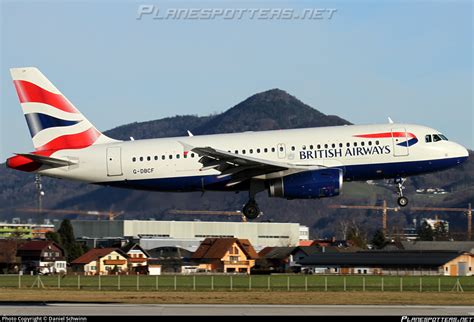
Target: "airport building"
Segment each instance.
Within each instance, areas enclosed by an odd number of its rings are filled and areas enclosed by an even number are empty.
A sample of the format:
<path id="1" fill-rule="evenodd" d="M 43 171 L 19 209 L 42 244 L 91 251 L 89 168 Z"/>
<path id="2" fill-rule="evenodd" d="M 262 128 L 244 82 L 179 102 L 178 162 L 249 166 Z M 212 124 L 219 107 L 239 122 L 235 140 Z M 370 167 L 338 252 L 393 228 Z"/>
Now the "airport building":
<path id="1" fill-rule="evenodd" d="M 162 221 L 128 220 L 105 221 L 89 220 L 71 220 L 76 238 L 87 243 L 91 247 L 95 247 L 105 240 L 122 240 L 126 238 L 135 240 L 145 249 L 152 249 L 158 247 L 175 246 L 195 251 L 204 239 L 210 237 L 229 237 L 249 240 L 257 250 L 269 246 L 297 246 L 300 240 L 309 240 L 309 228 L 296 223 L 238 222 L 215 222 L 193 221 Z"/>

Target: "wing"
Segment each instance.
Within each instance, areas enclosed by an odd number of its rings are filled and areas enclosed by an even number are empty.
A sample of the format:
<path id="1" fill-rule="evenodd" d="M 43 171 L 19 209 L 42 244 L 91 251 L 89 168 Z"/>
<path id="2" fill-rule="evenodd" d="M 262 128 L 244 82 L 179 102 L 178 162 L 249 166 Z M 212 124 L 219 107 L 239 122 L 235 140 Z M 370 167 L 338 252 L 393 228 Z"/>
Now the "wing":
<path id="1" fill-rule="evenodd" d="M 231 176 L 232 180 L 227 185 L 233 185 L 252 178 L 266 179 L 270 177 L 279 177 L 298 172 L 313 170 L 324 168 L 324 166 L 316 164 L 312 165 L 305 165 L 301 164 L 271 161 L 233 153 L 209 147 L 195 147 L 183 142 L 179 143 L 183 145 L 186 154 L 191 151 L 197 154 L 201 157 L 199 161 L 202 165 L 200 171 L 204 171 L 213 169 L 220 172 L 219 177 Z"/>

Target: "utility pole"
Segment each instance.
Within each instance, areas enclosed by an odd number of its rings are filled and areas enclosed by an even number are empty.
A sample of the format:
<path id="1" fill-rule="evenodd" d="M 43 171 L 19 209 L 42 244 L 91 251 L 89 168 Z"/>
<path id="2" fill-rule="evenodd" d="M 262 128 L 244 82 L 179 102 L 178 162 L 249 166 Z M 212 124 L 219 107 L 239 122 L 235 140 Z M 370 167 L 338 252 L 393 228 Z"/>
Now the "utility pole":
<path id="1" fill-rule="evenodd" d="M 41 175 L 37 174 L 36 173 L 35 179 L 35 183 L 37 198 L 37 209 L 38 215 L 41 215 L 43 208 L 43 197 L 45 193 L 44 192 L 42 188 Z"/>

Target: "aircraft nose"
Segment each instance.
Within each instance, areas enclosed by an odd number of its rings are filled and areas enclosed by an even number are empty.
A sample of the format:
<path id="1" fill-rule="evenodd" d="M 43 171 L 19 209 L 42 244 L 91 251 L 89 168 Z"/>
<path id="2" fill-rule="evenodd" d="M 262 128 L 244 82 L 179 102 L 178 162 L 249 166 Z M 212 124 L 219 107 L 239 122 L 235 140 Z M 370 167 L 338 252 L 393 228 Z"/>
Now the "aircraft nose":
<path id="1" fill-rule="evenodd" d="M 469 155 L 469 151 L 463 146 L 459 144 L 456 144 L 454 153 L 453 154 L 458 158 L 459 158 L 460 163 L 465 161 L 468 159 Z"/>

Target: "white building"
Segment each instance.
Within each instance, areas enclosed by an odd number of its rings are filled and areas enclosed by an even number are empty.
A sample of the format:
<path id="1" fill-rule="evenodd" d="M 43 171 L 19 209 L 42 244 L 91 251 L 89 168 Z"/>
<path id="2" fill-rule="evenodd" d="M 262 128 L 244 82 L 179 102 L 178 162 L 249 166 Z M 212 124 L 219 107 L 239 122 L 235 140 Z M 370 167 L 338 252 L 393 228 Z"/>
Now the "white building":
<path id="1" fill-rule="evenodd" d="M 140 244 L 144 249 L 167 246 L 177 246 L 194 251 L 202 240 L 208 237 L 232 237 L 249 240 L 252 245 L 257 249 L 269 246 L 297 246 L 300 239 L 307 240 L 309 236 L 309 228 L 295 223 L 239 222 L 215 222 L 193 221 L 162 221 L 128 220 L 105 221 L 89 220 L 71 220 L 76 238 L 128 237 L 143 240 Z"/>

